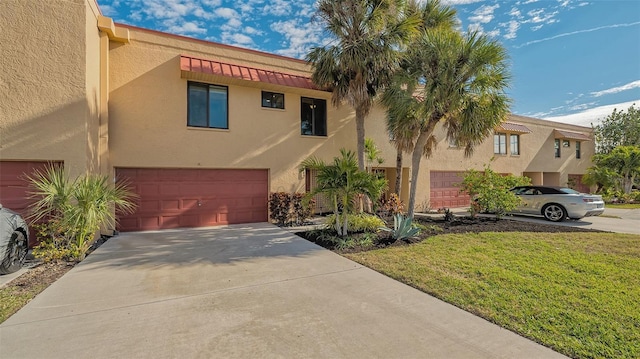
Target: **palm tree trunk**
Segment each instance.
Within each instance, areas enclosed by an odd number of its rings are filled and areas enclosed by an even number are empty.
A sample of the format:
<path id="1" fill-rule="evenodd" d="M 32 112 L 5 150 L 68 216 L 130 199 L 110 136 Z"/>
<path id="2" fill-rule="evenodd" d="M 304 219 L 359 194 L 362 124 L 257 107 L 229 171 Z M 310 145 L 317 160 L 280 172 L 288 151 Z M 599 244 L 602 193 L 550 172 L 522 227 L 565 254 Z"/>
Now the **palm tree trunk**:
<path id="1" fill-rule="evenodd" d="M 365 112 L 361 109 L 356 108 L 356 118 L 357 144 L 358 167 L 360 171 L 365 171 L 365 162 L 364 158 L 365 146 L 365 128 L 364 124 L 365 116 Z"/>
<path id="2" fill-rule="evenodd" d="M 420 164 L 423 154 L 424 147 L 429 137 L 430 133 L 426 132 L 422 132 L 417 139 L 413 151 L 412 155 L 411 176 L 410 193 L 409 200 L 408 217 L 413 219 L 414 215 L 417 185 Z"/>
<path id="3" fill-rule="evenodd" d="M 402 169 L 403 159 L 403 151 L 398 149 L 397 151 L 396 162 L 396 178 L 395 187 L 394 191 L 400 199 L 401 193 Z"/>

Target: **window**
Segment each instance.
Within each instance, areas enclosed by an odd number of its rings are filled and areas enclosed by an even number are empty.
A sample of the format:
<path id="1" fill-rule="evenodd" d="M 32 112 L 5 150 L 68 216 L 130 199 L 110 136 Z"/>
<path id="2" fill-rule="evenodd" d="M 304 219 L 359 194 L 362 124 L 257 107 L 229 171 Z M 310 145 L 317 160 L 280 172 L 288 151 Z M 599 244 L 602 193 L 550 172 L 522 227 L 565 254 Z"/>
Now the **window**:
<path id="1" fill-rule="evenodd" d="M 506 134 L 502 133 L 498 133 L 494 134 L 494 154 L 506 154 Z"/>
<path id="2" fill-rule="evenodd" d="M 284 109 L 284 93 L 276 93 L 272 92 L 262 91 L 262 107 L 271 108 Z"/>
<path id="3" fill-rule="evenodd" d="M 563 140 L 562 145 L 562 147 L 568 147 L 566 148 L 570 147 L 570 141 L 568 140 Z"/>
<path id="4" fill-rule="evenodd" d="M 511 134 L 510 137 L 510 154 L 513 155 L 519 155 L 519 135 L 515 134 Z"/>
<path id="5" fill-rule="evenodd" d="M 322 136 L 327 136 L 326 115 L 326 100 L 301 97 L 301 135 Z"/>
<path id="6" fill-rule="evenodd" d="M 561 156 L 560 143 L 560 139 L 555 139 L 554 143 L 555 151 L 555 158 L 560 158 Z"/>
<path id="7" fill-rule="evenodd" d="M 227 87 L 193 82 L 188 82 L 188 126 L 194 127 L 215 128 L 228 129 L 228 91 Z"/>
<path id="8" fill-rule="evenodd" d="M 581 157 L 581 142 L 576 141 L 575 145 L 576 151 L 576 159 L 580 159 Z"/>

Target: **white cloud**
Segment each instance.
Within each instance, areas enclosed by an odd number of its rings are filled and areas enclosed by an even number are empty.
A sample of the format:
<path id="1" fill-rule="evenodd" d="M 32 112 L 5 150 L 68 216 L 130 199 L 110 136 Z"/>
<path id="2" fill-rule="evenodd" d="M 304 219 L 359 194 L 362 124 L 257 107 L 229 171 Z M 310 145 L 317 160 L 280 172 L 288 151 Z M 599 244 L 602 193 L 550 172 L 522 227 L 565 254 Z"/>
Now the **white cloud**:
<path id="1" fill-rule="evenodd" d="M 483 0 L 444 0 L 441 2 L 445 5 L 453 5 L 451 6 L 458 5 L 463 5 L 475 3 L 485 1 Z M 419 2 L 423 2 L 425 1 L 421 1 Z"/>
<path id="2" fill-rule="evenodd" d="M 638 100 L 615 104 L 601 106 L 589 109 L 575 114 L 543 118 L 552 121 L 578 125 L 590 127 L 592 123 L 596 125 L 602 120 L 612 113 L 614 109 L 621 110 L 625 110 L 634 104 L 640 104 L 640 98 Z"/>
<path id="3" fill-rule="evenodd" d="M 304 22 L 293 19 L 281 21 L 272 23 L 270 27 L 272 31 L 282 34 L 286 40 L 285 48 L 275 51 L 279 54 L 292 57 L 302 57 L 308 53 L 310 47 L 315 46 L 327 40 L 322 38 L 322 26 L 317 22 Z"/>
<path id="4" fill-rule="evenodd" d="M 514 20 L 512 20 L 505 24 L 506 28 L 507 26 L 507 31 L 505 35 L 504 34 L 504 38 L 509 39 L 515 39 L 517 35 L 517 32 L 520 26 L 520 23 Z"/>
<path id="5" fill-rule="evenodd" d="M 230 8 L 226 8 L 220 7 L 222 8 L 218 8 L 213 12 L 218 16 L 226 19 L 230 19 L 239 17 L 239 14 L 234 9 Z"/>
<path id="6" fill-rule="evenodd" d="M 100 9 L 103 15 L 108 16 L 114 16 L 118 14 L 118 11 L 116 10 L 114 5 L 100 5 Z"/>
<path id="7" fill-rule="evenodd" d="M 495 9 L 499 8 L 499 4 L 496 4 L 492 6 L 487 5 L 483 5 L 474 11 L 472 16 L 469 17 L 469 20 L 474 23 L 488 23 L 493 20 Z"/>
<path id="8" fill-rule="evenodd" d="M 532 31 L 536 31 L 540 29 L 545 25 L 542 24 L 540 25 L 532 26 L 531 29 Z"/>
<path id="9" fill-rule="evenodd" d="M 519 9 L 515 7 L 513 7 L 508 14 L 509 15 L 517 18 L 521 18 L 522 17 L 521 13 Z"/>
<path id="10" fill-rule="evenodd" d="M 626 27 L 632 26 L 640 24 L 640 22 L 633 22 L 635 23 L 621 24 L 617 24 L 598 27 L 590 29 L 581 30 L 565 33 L 560 34 L 553 36 L 541 39 L 530 41 L 514 47 L 519 48 L 526 46 L 559 38 L 578 34 L 591 32 L 609 28 Z"/>
<path id="11" fill-rule="evenodd" d="M 500 36 L 500 30 L 498 29 L 493 29 L 495 30 L 487 31 L 486 34 L 487 35 L 491 37 L 495 38 Z"/>
<path id="12" fill-rule="evenodd" d="M 232 33 L 223 33 L 221 37 L 224 43 L 228 43 L 228 44 L 244 46 L 252 45 L 254 42 L 252 38 L 246 35 L 238 33 L 230 34 Z"/>
<path id="13" fill-rule="evenodd" d="M 629 90 L 636 88 L 640 88 L 640 80 L 637 80 L 621 86 L 615 87 L 608 89 L 589 93 L 594 97 L 600 97 L 604 95 L 613 94 Z"/>
<path id="14" fill-rule="evenodd" d="M 558 0 L 558 3 L 559 1 L 561 7 L 567 7 L 570 3 L 572 1 L 568 0 Z"/>
<path id="15" fill-rule="evenodd" d="M 260 36 L 264 34 L 264 31 L 256 29 L 256 28 L 250 26 L 246 26 L 244 29 L 244 33 L 251 35 L 256 35 Z"/>
<path id="16" fill-rule="evenodd" d="M 268 14 L 275 16 L 281 16 L 290 15 L 292 8 L 292 3 L 288 1 L 284 0 L 271 0 L 268 4 L 264 6 L 263 11 Z"/>
<path id="17" fill-rule="evenodd" d="M 169 26 L 168 30 L 172 33 L 180 34 L 184 35 L 189 34 L 203 34 L 208 33 L 206 29 L 201 27 L 197 24 L 193 22 L 185 22 L 180 25 L 175 25 Z"/>
<path id="18" fill-rule="evenodd" d="M 535 9 L 537 10 L 532 10 L 527 13 L 530 18 L 524 22 L 531 23 L 543 23 L 547 24 L 557 22 L 555 16 L 560 12 L 556 11 L 548 13 L 545 9 Z"/>

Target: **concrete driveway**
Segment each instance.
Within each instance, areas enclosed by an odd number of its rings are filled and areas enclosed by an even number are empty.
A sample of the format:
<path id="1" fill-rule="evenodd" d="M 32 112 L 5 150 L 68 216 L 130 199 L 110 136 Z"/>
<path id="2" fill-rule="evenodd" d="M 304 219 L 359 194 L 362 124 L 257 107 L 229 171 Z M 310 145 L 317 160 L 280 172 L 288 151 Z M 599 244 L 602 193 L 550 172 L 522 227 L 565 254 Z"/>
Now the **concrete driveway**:
<path id="1" fill-rule="evenodd" d="M 552 358 L 561 356 L 553 351 L 339 256 L 269 224 L 258 224 L 174 231 L 127 233 L 114 237 L 58 281 L 0 326 L 0 357 L 5 358 L 65 358 L 82 357 L 105 358 L 397 358 Z"/>
<path id="2" fill-rule="evenodd" d="M 605 212 L 602 216 L 590 217 L 586 217 L 579 220 L 568 220 L 554 224 L 564 226 L 568 226 L 595 229 L 619 233 L 623 233 L 640 234 L 640 209 L 627 209 L 605 208 Z M 509 219 L 512 219 L 549 224 L 553 223 L 545 220 L 541 217 L 513 216 Z"/>

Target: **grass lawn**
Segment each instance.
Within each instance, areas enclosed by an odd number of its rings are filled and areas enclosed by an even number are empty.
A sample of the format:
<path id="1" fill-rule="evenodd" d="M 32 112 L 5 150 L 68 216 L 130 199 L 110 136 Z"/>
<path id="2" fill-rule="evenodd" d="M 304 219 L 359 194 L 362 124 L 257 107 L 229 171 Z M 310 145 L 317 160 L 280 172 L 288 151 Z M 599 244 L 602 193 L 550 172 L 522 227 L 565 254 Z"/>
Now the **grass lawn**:
<path id="1" fill-rule="evenodd" d="M 0 288 L 0 323 L 4 322 L 9 317 L 20 309 L 38 294 L 44 290 L 48 285 L 42 285 L 37 287 L 26 290 L 20 288 L 10 287 L 6 287 Z"/>
<path id="2" fill-rule="evenodd" d="M 640 209 L 640 203 L 628 204 L 630 203 L 624 204 L 619 204 L 607 203 L 609 204 L 605 204 L 605 211 L 606 209 L 606 208 L 610 208 L 627 209 Z"/>
<path id="3" fill-rule="evenodd" d="M 580 358 L 640 358 L 640 236 L 608 233 L 486 233 L 452 234 L 436 236 L 416 245 L 396 247 L 344 255 L 351 259 L 538 342 L 568 356 Z"/>

